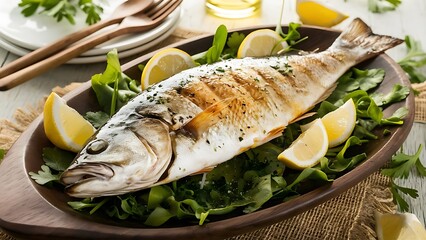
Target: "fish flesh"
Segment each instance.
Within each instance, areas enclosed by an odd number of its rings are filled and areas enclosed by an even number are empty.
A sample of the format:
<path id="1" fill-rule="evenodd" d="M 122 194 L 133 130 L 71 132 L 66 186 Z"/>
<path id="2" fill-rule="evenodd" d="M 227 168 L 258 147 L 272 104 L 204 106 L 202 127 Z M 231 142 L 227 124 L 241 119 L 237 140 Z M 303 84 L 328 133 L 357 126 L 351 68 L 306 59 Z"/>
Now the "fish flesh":
<path id="1" fill-rule="evenodd" d="M 303 115 L 332 93 L 339 77 L 355 65 L 401 43 L 402 40 L 387 36 L 377 35 L 360 19 L 355 19 L 327 50 L 305 55 L 277 56 L 262 58 L 232 59 L 192 68 L 181 72 L 147 89 L 124 106 L 101 128 L 93 136 L 62 175 L 60 180 L 66 186 L 65 190 L 70 196 L 83 198 L 116 195 L 132 192 L 177 180 L 186 176 L 205 172 L 247 150 L 265 143 L 281 135 L 286 126 Z"/>

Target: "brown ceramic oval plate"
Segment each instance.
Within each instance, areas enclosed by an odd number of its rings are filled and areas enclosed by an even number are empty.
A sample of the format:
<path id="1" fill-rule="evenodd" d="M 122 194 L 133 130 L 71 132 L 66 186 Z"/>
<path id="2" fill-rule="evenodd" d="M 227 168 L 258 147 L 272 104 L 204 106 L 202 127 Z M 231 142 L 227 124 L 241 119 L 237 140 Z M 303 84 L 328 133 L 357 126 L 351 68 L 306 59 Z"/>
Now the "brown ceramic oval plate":
<path id="1" fill-rule="evenodd" d="M 368 159 L 354 169 L 332 182 L 284 203 L 280 202 L 249 214 L 237 216 L 228 216 L 208 223 L 202 226 L 195 225 L 154 228 L 139 226 L 121 225 L 111 221 L 85 215 L 72 210 L 67 204 L 68 197 L 61 191 L 41 186 L 33 182 L 27 174 L 31 171 L 35 172 L 39 170 L 42 163 L 41 152 L 43 147 L 49 145 L 43 130 L 43 119 L 40 117 L 32 123 L 10 150 L 0 167 L 0 191 L 3 195 L 0 199 L 0 225 L 3 230 L 16 237 L 41 239 L 46 238 L 71 239 L 91 239 L 96 238 L 105 239 L 118 238 L 123 239 L 138 238 L 149 239 L 153 238 L 162 239 L 184 239 L 223 238 L 254 230 L 280 221 L 310 209 L 340 194 L 364 179 L 384 165 L 403 143 L 411 128 L 414 116 L 414 104 L 412 93 L 407 99 L 391 106 L 385 110 L 385 115 L 389 115 L 399 107 L 406 106 L 410 112 L 403 125 L 390 128 L 391 134 L 376 141 L 371 142 L 366 148 Z M 364 63 L 360 67 L 386 69 L 386 78 L 377 91 L 387 92 L 396 84 L 410 85 L 406 75 L 396 63 L 389 57 L 383 54 L 374 59 Z M 336 39 L 340 32 L 318 28 L 304 27 L 300 29 L 302 36 L 309 36 L 309 39 L 300 44 L 299 48 L 304 50 L 325 49 Z M 90 83 L 86 83 L 80 88 L 72 92 L 65 97 L 70 105 L 82 113 L 97 108 L 94 94 L 90 89 Z M 172 45 L 192 54 L 204 51 L 212 44 L 212 35 L 207 35 Z M 136 79 L 140 79 L 140 72 L 136 66 L 151 57 L 153 53 L 140 57 L 124 65 L 123 70 L 130 76 Z M 237 30 L 246 33 L 255 30 L 255 28 Z"/>

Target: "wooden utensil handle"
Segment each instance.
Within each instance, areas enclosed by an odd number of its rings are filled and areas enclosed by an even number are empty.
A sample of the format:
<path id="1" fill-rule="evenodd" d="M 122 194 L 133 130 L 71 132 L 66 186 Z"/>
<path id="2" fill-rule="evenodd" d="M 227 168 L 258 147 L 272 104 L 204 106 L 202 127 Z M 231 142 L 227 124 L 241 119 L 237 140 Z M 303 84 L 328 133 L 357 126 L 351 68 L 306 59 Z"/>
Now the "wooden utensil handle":
<path id="1" fill-rule="evenodd" d="M 64 63 L 78 56 L 82 53 L 100 44 L 109 40 L 126 32 L 126 29 L 118 28 L 105 32 L 87 40 L 88 41 L 83 41 L 43 60 L 36 63 L 13 73 L 0 79 L 0 90 L 3 91 L 8 90 L 31 79 L 32 78 L 43 73 Z"/>
<path id="2" fill-rule="evenodd" d="M 0 78 L 4 77 L 39 61 L 58 52 L 68 46 L 101 29 L 114 23 L 118 23 L 121 19 L 114 18 L 116 19 L 111 19 L 105 20 L 89 26 L 81 30 L 68 35 L 58 40 L 53 43 L 35 50 L 30 53 L 25 55 L 10 63 L 1 68 L 0 69 Z"/>

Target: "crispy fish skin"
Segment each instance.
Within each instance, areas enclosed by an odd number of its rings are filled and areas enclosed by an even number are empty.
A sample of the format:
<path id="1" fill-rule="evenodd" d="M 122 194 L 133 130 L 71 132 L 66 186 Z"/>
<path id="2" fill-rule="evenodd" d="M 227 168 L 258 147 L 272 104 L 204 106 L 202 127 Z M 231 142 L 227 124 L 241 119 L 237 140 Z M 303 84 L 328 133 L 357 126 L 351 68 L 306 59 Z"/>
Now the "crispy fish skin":
<path id="1" fill-rule="evenodd" d="M 351 67 L 401 43 L 403 40 L 373 34 L 368 26 L 359 19 L 355 19 L 346 31 L 325 51 L 302 56 L 232 59 L 209 65 L 204 65 L 184 71 L 152 87 L 135 98 L 120 110 L 102 127 L 82 150 L 71 165 L 61 176 L 62 183 L 66 185 L 66 192 L 71 196 L 83 198 L 123 194 L 170 182 L 189 175 L 207 171 L 246 150 L 255 147 L 281 135 L 285 127 L 327 97 L 335 87 L 337 79 Z"/>

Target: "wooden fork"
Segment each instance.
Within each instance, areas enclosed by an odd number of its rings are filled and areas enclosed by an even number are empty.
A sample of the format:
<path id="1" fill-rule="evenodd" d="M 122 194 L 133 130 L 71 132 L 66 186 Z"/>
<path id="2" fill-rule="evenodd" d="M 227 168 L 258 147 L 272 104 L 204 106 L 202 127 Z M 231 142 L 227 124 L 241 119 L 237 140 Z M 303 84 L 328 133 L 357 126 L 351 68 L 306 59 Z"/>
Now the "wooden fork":
<path id="1" fill-rule="evenodd" d="M 0 79 L 0 90 L 2 91 L 10 89 L 29 80 L 34 77 L 62 64 L 88 50 L 102 43 L 121 35 L 149 30 L 157 26 L 181 4 L 182 0 L 164 0 L 156 6 L 145 12 L 126 17 L 123 20 L 117 27 L 111 30 L 92 37 L 67 48 L 60 52 L 34 64 Z"/>

